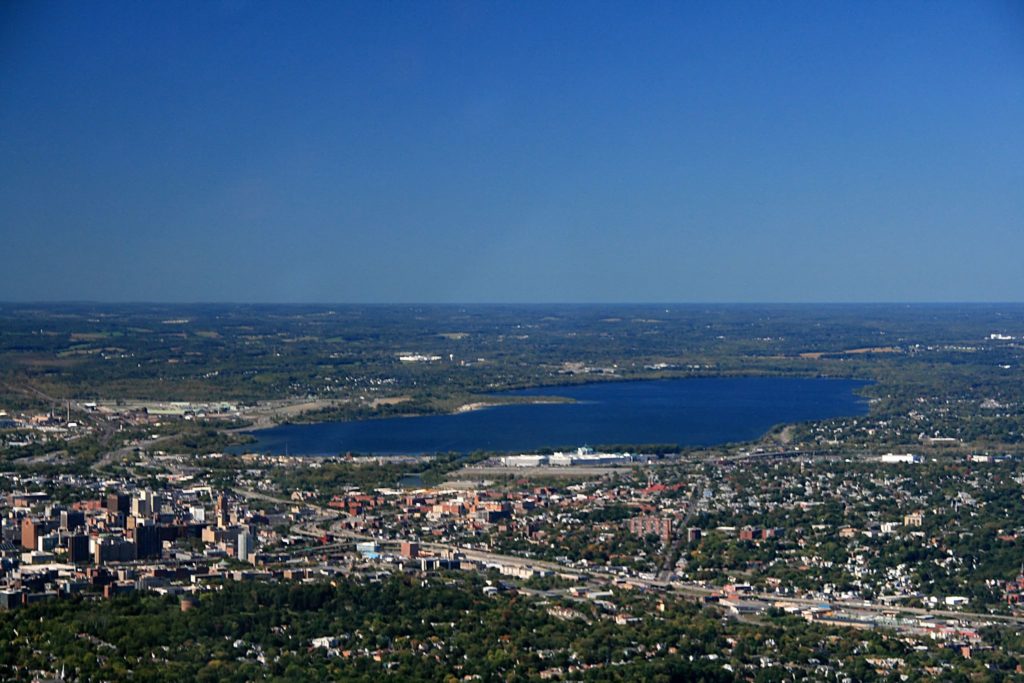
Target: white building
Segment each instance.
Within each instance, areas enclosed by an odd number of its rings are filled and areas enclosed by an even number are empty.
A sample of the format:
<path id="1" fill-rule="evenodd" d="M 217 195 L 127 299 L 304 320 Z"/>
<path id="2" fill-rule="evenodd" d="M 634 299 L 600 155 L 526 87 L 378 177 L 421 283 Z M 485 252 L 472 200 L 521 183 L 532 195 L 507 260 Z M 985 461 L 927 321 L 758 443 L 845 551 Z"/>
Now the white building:
<path id="1" fill-rule="evenodd" d="M 917 464 L 923 462 L 922 456 L 915 454 L 899 454 L 889 453 L 881 456 L 881 462 L 888 464 L 895 464 L 899 463 L 904 464 Z"/>
<path id="2" fill-rule="evenodd" d="M 635 456 L 628 453 L 599 453 L 588 447 L 581 447 L 571 452 L 557 452 L 549 456 L 536 454 L 525 454 L 501 457 L 501 464 L 508 467 L 535 467 L 547 465 L 558 467 L 583 466 L 599 466 L 620 465 L 645 460 L 647 456 Z"/>
<path id="3" fill-rule="evenodd" d="M 523 455 L 505 456 L 501 458 L 502 465 L 508 467 L 535 467 L 549 464 L 549 457 L 545 455 L 529 454 L 521 454 Z"/>

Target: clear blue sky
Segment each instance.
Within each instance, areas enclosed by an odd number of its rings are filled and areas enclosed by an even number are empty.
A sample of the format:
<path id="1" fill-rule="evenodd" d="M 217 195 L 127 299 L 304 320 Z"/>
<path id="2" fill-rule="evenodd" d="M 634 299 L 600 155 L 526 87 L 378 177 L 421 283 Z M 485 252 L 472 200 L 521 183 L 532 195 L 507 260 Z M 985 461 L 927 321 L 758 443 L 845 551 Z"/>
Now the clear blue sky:
<path id="1" fill-rule="evenodd" d="M 417 302 L 1024 301 L 1024 3 L 1018 2 L 339 2 L 13 2 L 0 2 L 0 300 Z"/>

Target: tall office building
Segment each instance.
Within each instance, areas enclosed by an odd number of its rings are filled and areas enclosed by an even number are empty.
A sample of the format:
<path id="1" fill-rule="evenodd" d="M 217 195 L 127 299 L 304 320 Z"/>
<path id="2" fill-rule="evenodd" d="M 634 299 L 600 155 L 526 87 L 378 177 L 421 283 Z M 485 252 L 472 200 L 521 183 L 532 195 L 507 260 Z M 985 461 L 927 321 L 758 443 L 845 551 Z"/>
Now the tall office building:
<path id="1" fill-rule="evenodd" d="M 62 510 L 60 513 L 60 530 L 65 531 L 72 531 L 85 526 L 85 512 L 78 510 Z"/>
<path id="2" fill-rule="evenodd" d="M 115 514 L 119 513 L 127 515 L 130 511 L 130 499 L 128 495 L 120 493 L 112 493 L 107 496 L 107 508 L 108 514 Z"/>
<path id="3" fill-rule="evenodd" d="M 30 550 L 37 550 L 38 540 L 45 532 L 42 523 L 29 517 L 22 519 L 21 530 L 21 543 L 22 547 Z"/>
<path id="4" fill-rule="evenodd" d="M 217 496 L 215 507 L 215 517 L 218 528 L 227 528 L 229 525 L 228 507 L 225 495 L 223 493 Z"/>
<path id="5" fill-rule="evenodd" d="M 237 546 L 237 558 L 241 561 L 249 561 L 253 551 L 254 547 L 253 537 L 248 530 L 243 529 L 238 535 Z"/>
<path id="6" fill-rule="evenodd" d="M 155 525 L 151 524 L 138 524 L 134 531 L 134 538 L 137 548 L 137 554 L 138 558 L 159 558 L 162 554 L 162 545 L 159 528 Z"/>
<path id="7" fill-rule="evenodd" d="M 93 558 L 89 551 L 89 536 L 84 534 L 78 534 L 71 536 L 68 540 L 68 557 L 71 563 L 89 563 Z"/>

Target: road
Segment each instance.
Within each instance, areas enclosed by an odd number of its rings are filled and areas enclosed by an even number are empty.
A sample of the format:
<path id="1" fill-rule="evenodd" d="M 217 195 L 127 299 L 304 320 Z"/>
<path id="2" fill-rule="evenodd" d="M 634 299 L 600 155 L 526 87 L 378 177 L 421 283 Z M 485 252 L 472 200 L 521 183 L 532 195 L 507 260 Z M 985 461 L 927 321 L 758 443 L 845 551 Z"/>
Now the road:
<path id="1" fill-rule="evenodd" d="M 703 488 L 699 485 L 694 487 L 687 504 L 687 508 L 686 513 L 682 520 L 676 526 L 676 538 L 667 553 L 664 565 L 658 575 L 659 580 L 667 581 L 671 575 L 677 557 L 681 546 L 686 541 L 690 521 L 694 514 L 697 502 L 703 493 Z"/>
<path id="2" fill-rule="evenodd" d="M 158 438 L 141 441 L 134 445 L 126 446 L 122 448 L 104 453 L 101 458 L 91 465 L 93 470 L 100 470 L 120 460 L 126 459 L 134 453 L 136 449 L 147 450 L 162 443 L 173 439 L 175 435 L 165 435 Z"/>

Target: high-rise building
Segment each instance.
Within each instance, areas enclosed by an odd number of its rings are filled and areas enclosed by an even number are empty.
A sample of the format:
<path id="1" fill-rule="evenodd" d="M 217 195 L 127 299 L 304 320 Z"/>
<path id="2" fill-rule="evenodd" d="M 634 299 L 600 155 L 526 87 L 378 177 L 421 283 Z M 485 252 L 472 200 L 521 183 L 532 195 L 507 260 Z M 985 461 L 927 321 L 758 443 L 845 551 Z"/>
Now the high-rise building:
<path id="1" fill-rule="evenodd" d="M 68 541 L 68 557 L 71 563 L 85 563 L 89 562 L 93 559 L 89 551 L 89 536 L 82 534 L 77 534 L 70 537 Z"/>
<path id="2" fill-rule="evenodd" d="M 24 589 L 4 589 L 0 591 L 0 610 L 9 610 L 18 608 L 22 605 L 23 599 Z"/>
<path id="3" fill-rule="evenodd" d="M 112 493 L 107 496 L 107 510 L 109 514 L 115 514 L 119 513 L 126 514 L 130 513 L 130 499 L 128 495 L 120 493 Z"/>
<path id="4" fill-rule="evenodd" d="M 98 539 L 95 545 L 94 558 L 96 564 L 103 564 L 107 562 L 122 562 L 131 561 L 137 559 L 137 546 L 135 542 L 116 537 L 108 538 Z"/>
<path id="5" fill-rule="evenodd" d="M 149 517 L 152 512 L 151 500 L 145 491 L 143 491 L 131 499 L 131 511 L 133 516 L 145 518 L 145 517 Z"/>
<path id="6" fill-rule="evenodd" d="M 663 543 L 669 543 L 671 540 L 673 529 L 672 519 L 668 518 L 664 518 L 651 515 L 644 515 L 630 518 L 628 525 L 630 532 L 637 536 L 642 537 L 651 534 L 657 535 L 661 539 Z"/>
<path id="7" fill-rule="evenodd" d="M 41 552 L 51 552 L 61 544 L 61 538 L 59 534 L 55 532 L 50 532 L 39 536 L 37 540 L 37 550 Z"/>
<path id="8" fill-rule="evenodd" d="M 60 512 L 60 530 L 65 531 L 72 531 L 85 526 L 85 513 L 79 510 L 64 510 Z"/>
<path id="9" fill-rule="evenodd" d="M 25 517 L 22 521 L 21 528 L 21 543 L 22 547 L 30 550 L 37 550 L 38 539 L 43 535 L 44 531 L 42 523 L 29 517 Z"/>
<path id="10" fill-rule="evenodd" d="M 134 538 L 137 548 L 137 554 L 138 558 L 157 558 L 161 556 L 162 552 L 162 545 L 159 528 L 155 525 L 151 524 L 141 524 L 136 526 L 134 533 Z"/>
<path id="11" fill-rule="evenodd" d="M 224 494 L 219 494 L 216 500 L 215 509 L 215 515 L 217 526 L 222 529 L 228 527 L 230 523 L 229 520 L 228 507 L 226 498 Z"/>
<path id="12" fill-rule="evenodd" d="M 253 538 L 248 530 L 243 529 L 238 535 L 237 546 L 237 558 L 241 561 L 249 561 L 249 560 L 254 548 Z"/>

